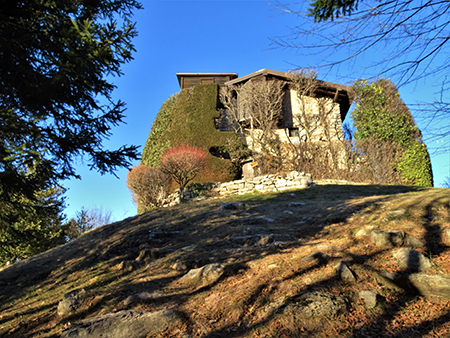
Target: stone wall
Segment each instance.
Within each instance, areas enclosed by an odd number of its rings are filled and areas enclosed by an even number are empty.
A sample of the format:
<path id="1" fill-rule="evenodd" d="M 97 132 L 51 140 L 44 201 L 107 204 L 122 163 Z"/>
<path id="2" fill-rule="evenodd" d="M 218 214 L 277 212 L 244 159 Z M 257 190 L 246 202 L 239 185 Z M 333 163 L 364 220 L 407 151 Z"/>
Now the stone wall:
<path id="1" fill-rule="evenodd" d="M 299 189 L 306 188 L 314 184 L 311 175 L 293 171 L 284 176 L 273 174 L 261 176 L 250 179 L 244 179 L 222 183 L 209 183 L 205 184 L 206 187 L 200 195 L 220 197 L 223 196 L 249 193 L 254 191 L 265 192 L 276 192 L 294 189 Z M 194 191 L 188 187 L 182 197 L 179 190 L 168 196 L 163 206 L 166 207 L 180 204 L 182 199 L 187 200 L 200 196 L 198 191 Z"/>
<path id="2" fill-rule="evenodd" d="M 219 195 L 242 194 L 248 193 L 253 191 L 268 192 L 273 192 L 282 191 L 290 189 L 295 189 L 306 188 L 313 184 L 313 181 L 310 174 L 306 174 L 293 171 L 284 177 L 276 174 L 261 176 L 245 180 L 244 179 L 218 184 L 217 190 Z"/>

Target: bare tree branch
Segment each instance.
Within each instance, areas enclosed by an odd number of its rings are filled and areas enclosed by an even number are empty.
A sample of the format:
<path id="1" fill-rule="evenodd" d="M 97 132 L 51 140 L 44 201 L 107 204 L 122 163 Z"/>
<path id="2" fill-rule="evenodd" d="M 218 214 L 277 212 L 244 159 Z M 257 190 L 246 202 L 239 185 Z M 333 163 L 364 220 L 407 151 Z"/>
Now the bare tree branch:
<path id="1" fill-rule="evenodd" d="M 297 16 L 299 24 L 291 28 L 289 35 L 274 37 L 272 40 L 275 47 L 299 49 L 317 57 L 317 69 L 336 70 L 345 65 L 366 64 L 360 69 L 352 69 L 353 75 L 358 72 L 358 77 L 375 78 L 383 76 L 393 78 L 399 87 L 419 81 L 433 76 L 434 81 L 442 81 L 441 90 L 434 94 L 442 98 L 417 106 L 416 113 L 427 113 L 426 119 L 433 122 L 428 126 L 439 125 L 438 130 L 426 130 L 436 137 L 450 136 L 448 125 L 450 101 L 449 90 L 446 79 L 450 66 L 450 54 L 448 50 L 450 35 L 450 2 L 442 0 L 414 1 L 409 0 L 369 1 L 357 1 L 358 8 L 352 8 L 351 15 L 340 16 L 333 20 L 323 21 L 313 24 L 313 19 L 308 14 L 309 2 L 286 4 L 278 1 L 272 5 L 284 13 Z M 367 65 L 367 57 L 371 60 Z"/>

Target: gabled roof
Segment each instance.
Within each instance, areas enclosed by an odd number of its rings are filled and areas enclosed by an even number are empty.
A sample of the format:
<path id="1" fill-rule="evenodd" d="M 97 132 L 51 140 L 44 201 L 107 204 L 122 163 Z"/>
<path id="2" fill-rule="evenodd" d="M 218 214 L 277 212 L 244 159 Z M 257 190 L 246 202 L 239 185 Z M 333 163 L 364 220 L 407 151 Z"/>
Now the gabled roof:
<path id="1" fill-rule="evenodd" d="M 282 72 L 273 70 L 266 69 L 262 69 L 244 76 L 239 77 L 230 81 L 229 81 L 224 84 L 228 86 L 232 85 L 247 81 L 248 80 L 261 75 L 265 76 L 270 75 L 275 76 L 273 77 L 287 78 L 287 73 Z"/>
<path id="2" fill-rule="evenodd" d="M 225 83 L 228 86 L 237 84 L 248 80 L 261 75 L 266 76 L 271 75 L 271 76 L 285 79 L 289 79 L 289 73 L 272 70 L 265 68 L 249 74 L 232 80 Z M 320 86 L 331 88 L 348 91 L 350 90 L 350 87 L 343 85 L 324 81 L 320 80 L 315 80 L 318 81 Z"/>
<path id="3" fill-rule="evenodd" d="M 316 90 L 316 94 L 332 98 L 334 101 L 339 103 L 340 107 L 342 120 L 344 119 L 350 107 L 351 103 L 350 96 L 349 98 L 350 87 L 343 85 L 324 81 L 320 80 L 315 80 L 318 82 L 318 86 Z M 261 76 L 269 76 L 274 78 L 278 78 L 282 80 L 289 80 L 289 73 L 283 72 L 267 69 L 262 69 L 255 72 L 249 74 L 229 81 L 224 83 L 225 86 L 238 85 L 244 83 L 249 80 Z"/>

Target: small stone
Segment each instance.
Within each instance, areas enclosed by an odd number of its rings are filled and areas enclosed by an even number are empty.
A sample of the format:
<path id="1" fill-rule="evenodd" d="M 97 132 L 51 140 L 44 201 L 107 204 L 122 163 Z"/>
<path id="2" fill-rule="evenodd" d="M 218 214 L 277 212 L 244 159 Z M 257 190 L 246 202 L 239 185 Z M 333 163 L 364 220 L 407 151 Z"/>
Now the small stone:
<path id="1" fill-rule="evenodd" d="M 221 207 L 221 210 L 245 210 L 246 208 L 246 204 L 242 202 L 235 202 L 233 203 L 221 203 L 217 206 Z"/>
<path id="2" fill-rule="evenodd" d="M 320 263 L 326 263 L 327 260 L 329 256 L 321 252 L 316 252 L 312 254 L 301 259 L 307 262 L 317 261 Z"/>
<path id="3" fill-rule="evenodd" d="M 338 276 L 343 280 L 349 282 L 355 282 L 356 280 L 356 278 L 354 274 L 350 269 L 345 263 L 345 262 L 342 261 L 337 264 L 336 269 Z"/>
<path id="4" fill-rule="evenodd" d="M 304 206 L 307 204 L 303 202 L 292 202 L 288 204 L 288 207 L 297 207 Z"/>
<path id="5" fill-rule="evenodd" d="M 400 209 L 396 210 L 392 210 L 387 212 L 388 215 L 393 216 L 400 216 L 405 214 L 406 212 L 406 210 L 404 209 Z"/>
<path id="6" fill-rule="evenodd" d="M 378 295 L 371 291 L 365 290 L 359 292 L 359 298 L 364 300 L 366 308 L 371 309 L 375 307 L 376 308 Z"/>
<path id="7" fill-rule="evenodd" d="M 123 301 L 123 305 L 126 307 L 131 306 L 129 305 L 133 304 L 137 302 L 137 297 L 134 295 L 130 295 L 132 296 L 129 296 L 125 299 Z"/>
<path id="8" fill-rule="evenodd" d="M 224 272 L 224 266 L 220 264 L 215 263 L 213 264 L 209 264 L 197 269 L 191 269 L 187 274 L 180 278 L 180 283 L 190 283 L 203 284 L 201 285 L 207 284 L 211 284 L 218 280 L 222 276 Z"/>
<path id="9" fill-rule="evenodd" d="M 442 231 L 449 237 L 450 237 L 450 228 L 446 228 Z"/>
<path id="10" fill-rule="evenodd" d="M 142 261 L 150 259 L 156 259 L 161 257 L 161 253 L 160 250 L 156 249 L 144 249 L 146 250 L 141 250 L 138 257 L 137 256 L 136 261 Z"/>
<path id="11" fill-rule="evenodd" d="M 261 237 L 256 244 L 256 245 L 260 246 L 264 246 L 269 244 L 274 241 L 273 236 L 274 235 L 268 235 L 266 236 L 261 236 Z"/>
<path id="12" fill-rule="evenodd" d="M 355 235 L 356 238 L 360 238 L 369 236 L 371 232 L 372 231 L 370 231 L 366 229 L 360 229 Z"/>
<path id="13" fill-rule="evenodd" d="M 413 248 L 423 248 L 424 246 L 424 245 L 421 241 L 416 238 L 412 236 L 407 236 L 406 241 L 406 245 Z"/>
<path id="14" fill-rule="evenodd" d="M 123 305 L 127 307 L 128 306 L 135 303 L 146 301 L 157 298 L 162 296 L 162 294 L 155 292 L 151 294 L 147 292 L 143 292 L 129 296 L 123 301 Z"/>
<path id="15" fill-rule="evenodd" d="M 275 222 L 274 221 L 274 219 L 265 217 L 260 217 L 259 219 L 266 222 L 271 223 Z"/>
<path id="16" fill-rule="evenodd" d="M 285 243 L 281 241 L 273 241 L 275 242 L 271 243 L 271 246 L 279 248 L 283 248 L 286 247 L 286 243 Z"/>
<path id="17" fill-rule="evenodd" d="M 132 260 L 127 260 L 123 261 L 119 264 L 113 267 L 112 269 L 115 270 L 122 270 L 130 272 L 139 267 L 141 262 L 140 261 Z"/>
<path id="18" fill-rule="evenodd" d="M 303 279 L 303 281 L 306 285 L 310 285 L 314 283 L 313 282 L 311 278 L 307 277 Z"/>
<path id="19" fill-rule="evenodd" d="M 62 316 L 67 315 L 75 311 L 82 305 L 84 299 L 86 294 L 85 289 L 77 289 L 65 294 L 64 293 L 63 300 L 59 302 L 57 310 L 58 315 Z"/>
<path id="20" fill-rule="evenodd" d="M 422 254 L 414 250 L 407 248 L 402 248 L 393 252 L 393 256 L 397 259 L 399 263 L 402 267 L 416 271 L 424 271 L 428 269 L 433 266 L 433 263 L 426 257 Z"/>
<path id="21" fill-rule="evenodd" d="M 370 238 L 372 242 L 373 243 L 377 246 L 390 247 L 394 247 L 403 245 L 405 235 L 403 231 L 393 230 L 395 231 L 372 231 L 370 235 Z"/>
<path id="22" fill-rule="evenodd" d="M 328 245 L 322 244 L 323 245 L 319 245 L 315 248 L 320 251 L 335 252 L 340 251 L 342 250 L 338 247 L 332 245 Z"/>
<path id="23" fill-rule="evenodd" d="M 174 270 L 182 272 L 180 271 L 186 271 L 188 269 L 186 264 L 184 262 L 178 261 L 180 262 L 176 262 L 170 267 Z"/>
<path id="24" fill-rule="evenodd" d="M 387 272 L 381 272 L 375 274 L 375 278 L 376 282 L 386 288 L 393 290 L 398 290 L 396 291 L 402 290 L 402 288 L 398 283 L 398 274 Z"/>

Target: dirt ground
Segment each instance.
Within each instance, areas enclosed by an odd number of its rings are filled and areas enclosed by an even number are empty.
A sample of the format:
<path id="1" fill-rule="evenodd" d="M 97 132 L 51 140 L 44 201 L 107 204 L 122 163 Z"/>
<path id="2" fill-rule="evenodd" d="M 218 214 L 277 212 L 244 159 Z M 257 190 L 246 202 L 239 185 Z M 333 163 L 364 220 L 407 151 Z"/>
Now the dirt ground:
<path id="1" fill-rule="evenodd" d="M 377 282 L 376 274 L 382 272 L 408 273 L 393 259 L 391 250 L 374 246 L 367 237 L 358 238 L 354 235 L 361 229 L 401 230 L 421 241 L 425 247 L 416 249 L 430 258 L 434 264 L 426 274 L 450 274 L 450 240 L 444 230 L 450 229 L 450 189 L 428 189 L 400 186 L 357 186 L 319 185 L 307 189 L 280 193 L 257 193 L 220 199 L 193 201 L 174 207 L 160 209 L 97 228 L 62 246 L 14 264 L 0 272 L 0 336 L 5 338 L 22 337 L 59 337 L 65 327 L 82 319 L 122 310 L 155 311 L 166 308 L 173 309 L 183 317 L 182 323 L 161 333 L 160 337 L 401 337 L 450 337 L 450 301 L 445 299 L 431 299 L 399 289 L 391 289 Z M 284 309 L 291 299 L 311 290 L 328 292 L 344 298 L 348 312 L 335 317 L 301 318 L 287 314 Z M 226 271 L 219 280 L 209 285 L 187 285 L 179 283 L 179 278 L 190 270 L 211 263 L 222 263 Z M 83 287 L 88 294 L 82 306 L 69 316 L 58 316 L 56 309 L 64 294 Z M 380 296 L 379 304 L 373 309 L 367 309 L 357 293 L 362 290 L 372 290 Z M 357 277 L 355 282 L 345 282 L 337 277 L 335 266 L 344 260 Z M 126 269 L 118 268 L 121 262 L 136 259 L 143 250 L 151 251 L 151 257 Z M 129 303 L 123 301 L 129 297 L 143 292 L 150 294 L 143 300 Z M 327 260 L 304 259 L 317 251 L 325 253 Z M 229 209 L 221 203 L 236 203 L 236 209 Z"/>

